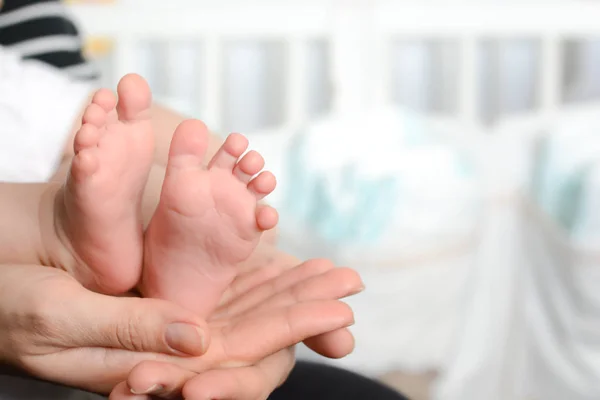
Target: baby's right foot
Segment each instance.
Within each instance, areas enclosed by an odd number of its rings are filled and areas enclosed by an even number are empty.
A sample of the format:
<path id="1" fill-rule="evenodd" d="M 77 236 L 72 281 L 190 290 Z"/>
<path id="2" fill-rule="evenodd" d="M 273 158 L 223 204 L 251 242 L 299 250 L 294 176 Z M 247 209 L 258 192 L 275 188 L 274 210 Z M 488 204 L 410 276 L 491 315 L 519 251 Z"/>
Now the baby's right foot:
<path id="1" fill-rule="evenodd" d="M 99 90 L 85 112 L 82 126 L 76 136 L 74 145 L 75 153 L 67 181 L 58 193 L 55 202 L 55 228 L 62 242 L 76 259 L 76 270 L 69 272 L 88 288 L 107 294 L 123 293 L 136 285 L 141 275 L 143 251 L 143 229 L 141 215 L 141 199 L 153 159 L 154 143 L 150 117 L 151 93 L 146 81 L 136 75 L 127 75 L 120 81 L 118 88 L 118 103 L 114 94 L 107 90 Z"/>
<path id="2" fill-rule="evenodd" d="M 172 141 L 166 175 L 159 205 L 145 235 L 145 253 L 142 283 L 140 289 L 145 296 L 165 299 L 186 307 L 203 317 L 208 317 L 217 305 L 223 293 L 236 276 L 238 264 L 250 256 L 259 242 L 262 231 L 272 229 L 277 223 L 277 213 L 272 207 L 257 206 L 257 202 L 274 190 L 276 182 L 272 173 L 264 172 L 253 178 L 264 167 L 264 161 L 258 153 L 253 151 L 241 157 L 249 145 L 242 135 L 230 135 L 207 167 L 203 167 L 203 160 L 208 144 L 208 131 L 200 121 L 186 121 L 177 128 Z"/>

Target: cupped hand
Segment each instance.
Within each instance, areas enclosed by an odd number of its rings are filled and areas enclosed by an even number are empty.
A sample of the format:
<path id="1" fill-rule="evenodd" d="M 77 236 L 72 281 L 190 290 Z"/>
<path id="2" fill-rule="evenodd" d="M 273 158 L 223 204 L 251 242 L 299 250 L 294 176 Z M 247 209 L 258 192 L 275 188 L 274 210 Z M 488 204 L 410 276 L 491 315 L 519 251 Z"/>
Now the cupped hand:
<path id="1" fill-rule="evenodd" d="M 352 311 L 344 304 L 334 300 L 350 293 L 319 292 L 318 296 L 305 296 L 302 289 L 294 295 L 306 301 L 291 303 L 282 300 L 284 295 L 247 310 L 215 319 L 208 325 L 187 311 L 167 302 L 151 299 L 109 297 L 88 291 L 64 272 L 54 269 L 36 266 L 5 266 L 0 271 L 0 359 L 41 378 L 98 392 L 108 392 L 119 382 L 125 380 L 132 368 L 144 361 L 156 361 L 178 366 L 188 371 L 201 372 L 221 367 L 244 367 L 307 338 L 344 327 L 353 322 Z M 340 278 L 322 276 L 324 280 Z M 360 286 L 359 282 L 346 287 Z"/>
<path id="2" fill-rule="evenodd" d="M 265 399 L 286 379 L 294 364 L 294 348 L 285 348 L 251 365 L 238 365 L 225 362 L 220 365 L 231 368 L 210 369 L 200 374 L 177 365 L 163 362 L 144 362 L 135 367 L 127 381 L 120 384 L 111 395 L 111 400 L 128 400 L 149 399 L 153 397 L 170 398 L 177 398 L 182 395 L 187 399 L 209 399 L 260 400 Z M 290 270 L 279 268 L 268 268 L 252 269 L 237 279 L 231 287 L 228 295 L 220 308 L 210 321 L 210 325 L 218 325 L 229 319 L 252 312 L 262 312 L 280 307 L 288 307 L 293 304 L 354 294 L 362 290 L 362 283 L 359 277 L 354 271 L 343 268 L 334 268 L 330 262 L 323 260 L 314 260 L 302 264 Z M 354 342 L 353 337 L 347 329 L 336 329 L 306 340 L 313 342 L 313 349 L 326 356 L 336 358 L 345 356 L 353 350 Z M 318 319 L 320 310 L 315 308 L 315 315 Z"/>
<path id="3" fill-rule="evenodd" d="M 235 281 L 224 294 L 221 303 L 221 310 L 226 312 L 232 302 L 238 303 L 238 307 L 249 303 L 249 296 L 255 302 L 266 299 L 280 291 L 288 289 L 305 279 L 328 271 L 336 267 L 331 261 L 324 259 L 316 259 L 303 262 L 288 253 L 282 251 L 273 243 L 265 243 L 258 247 L 252 256 L 239 266 L 240 273 Z M 327 332 L 304 340 L 304 344 L 313 351 L 327 358 L 341 358 L 347 355 L 352 351 L 354 344 L 353 336 L 344 328 L 337 331 Z M 357 293 L 365 288 L 362 285 L 356 289 Z M 282 275 L 286 276 L 282 279 L 273 279 Z M 339 283 L 329 282 L 328 284 L 334 286 Z M 354 272 L 358 282 L 360 277 Z"/>

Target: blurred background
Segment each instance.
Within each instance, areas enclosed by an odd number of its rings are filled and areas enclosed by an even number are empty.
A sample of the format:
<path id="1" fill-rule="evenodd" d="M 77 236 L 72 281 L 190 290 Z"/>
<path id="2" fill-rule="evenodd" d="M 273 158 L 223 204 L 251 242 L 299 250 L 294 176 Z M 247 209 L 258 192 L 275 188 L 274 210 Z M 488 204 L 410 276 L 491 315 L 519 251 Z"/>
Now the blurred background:
<path id="1" fill-rule="evenodd" d="M 249 136 L 253 148 L 261 151 L 281 184 L 270 200 L 281 212 L 281 246 L 301 258 L 326 257 L 362 272 L 367 292 L 349 300 L 357 314 L 355 354 L 336 364 L 382 379 L 416 399 L 465 400 L 600 399 L 600 210 L 600 97 L 600 1 L 486 0 L 475 1 L 389 0 L 118 0 L 70 2 L 70 8 L 86 36 L 88 57 L 102 69 L 101 83 L 112 88 L 123 74 L 136 71 L 148 79 L 158 100 L 205 122 L 217 133 L 241 132 Z M 301 349 L 300 357 L 314 357 Z"/>

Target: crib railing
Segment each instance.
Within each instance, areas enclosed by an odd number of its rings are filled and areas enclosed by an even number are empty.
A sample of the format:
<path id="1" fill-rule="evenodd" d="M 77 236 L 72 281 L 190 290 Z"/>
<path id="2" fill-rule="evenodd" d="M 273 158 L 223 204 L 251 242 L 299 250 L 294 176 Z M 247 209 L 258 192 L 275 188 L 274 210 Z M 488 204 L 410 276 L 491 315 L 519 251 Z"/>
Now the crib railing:
<path id="1" fill-rule="evenodd" d="M 333 111 L 348 111 L 392 102 L 393 71 L 390 67 L 390 48 L 392 41 L 401 39 L 454 41 L 458 46 L 457 75 L 450 78 L 458 81 L 450 118 L 467 126 L 484 129 L 482 112 L 479 46 L 488 40 L 532 39 L 539 43 L 540 57 L 535 96 L 538 104 L 519 116 L 509 115 L 505 118 L 515 123 L 522 119 L 526 124 L 539 123 L 549 118 L 563 107 L 564 78 L 564 41 L 600 37 L 600 3 L 583 1 L 505 1 L 496 3 L 382 0 L 258 1 L 231 0 L 216 2 L 206 0 L 162 2 L 147 0 L 142 8 L 139 1 L 122 0 L 103 5 L 73 5 L 72 9 L 86 34 L 93 36 L 107 36 L 115 39 L 115 52 L 111 66 L 114 75 L 119 76 L 136 69 L 134 50 L 140 41 L 156 39 L 168 43 L 193 39 L 201 43 L 201 89 L 199 94 L 203 117 L 217 128 L 223 124 L 223 51 L 227 40 L 253 40 L 276 39 L 285 42 L 285 90 L 283 126 L 294 126 L 308 119 L 306 72 L 308 62 L 307 45 L 310 40 L 323 39 L 328 43 L 329 75 L 331 82 Z"/>
<path id="2" fill-rule="evenodd" d="M 136 64 L 132 57 L 137 44 L 144 40 L 154 39 L 174 45 L 179 40 L 197 40 L 202 57 L 199 72 L 203 83 L 199 102 L 203 105 L 202 116 L 217 128 L 221 125 L 223 114 L 221 108 L 223 91 L 222 78 L 223 47 L 226 41 L 238 39 L 249 40 L 284 39 L 286 43 L 286 58 L 288 62 L 286 98 L 286 123 L 305 120 L 305 94 L 303 82 L 303 67 L 306 63 L 306 42 L 312 38 L 327 36 L 328 9 L 318 2 L 269 2 L 268 6 L 243 1 L 212 3 L 204 1 L 175 1 L 166 6 L 148 1 L 142 9 L 138 3 L 117 2 L 106 5 L 74 5 L 73 10 L 80 21 L 82 29 L 88 35 L 115 38 L 114 61 L 111 69 L 114 76 L 121 76 L 136 69 Z"/>
<path id="3" fill-rule="evenodd" d="M 478 97 L 480 90 L 477 80 L 480 74 L 477 58 L 477 47 L 485 40 L 533 39 L 540 42 L 539 80 L 537 86 L 537 96 L 540 101 L 539 108 L 531 110 L 524 119 L 542 119 L 555 115 L 558 110 L 563 107 L 564 39 L 583 40 L 600 36 L 600 26 L 597 22 L 600 15 L 600 4 L 582 1 L 490 2 L 453 4 L 452 2 L 421 4 L 402 4 L 396 0 L 381 1 L 377 8 L 376 26 L 379 33 L 378 42 L 385 42 L 386 38 L 393 36 L 428 38 L 455 38 L 460 44 L 460 96 L 457 100 L 459 117 L 465 122 L 479 124 L 481 120 L 479 106 L 481 102 Z M 383 86 L 389 86 L 384 68 L 379 74 L 384 77 L 381 81 Z"/>

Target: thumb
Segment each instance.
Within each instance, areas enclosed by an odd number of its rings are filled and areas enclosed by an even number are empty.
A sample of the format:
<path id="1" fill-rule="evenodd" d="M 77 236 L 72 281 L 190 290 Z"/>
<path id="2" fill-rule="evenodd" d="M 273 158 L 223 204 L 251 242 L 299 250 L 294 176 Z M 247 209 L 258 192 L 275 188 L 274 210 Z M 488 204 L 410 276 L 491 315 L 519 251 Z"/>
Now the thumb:
<path id="1" fill-rule="evenodd" d="M 167 301 L 153 299 L 113 297 L 87 292 L 86 295 L 78 297 L 78 302 L 68 306 L 73 308 L 68 315 L 70 328 L 66 333 L 64 346 L 69 347 L 100 347 L 120 349 L 141 352 L 161 353 L 182 356 L 201 356 L 208 349 L 210 337 L 206 322 L 185 309 Z"/>

